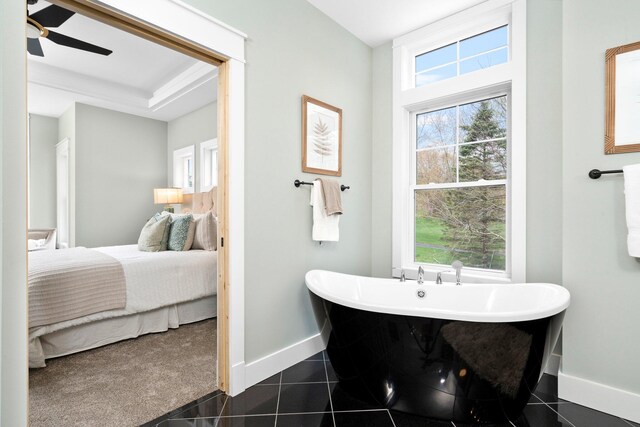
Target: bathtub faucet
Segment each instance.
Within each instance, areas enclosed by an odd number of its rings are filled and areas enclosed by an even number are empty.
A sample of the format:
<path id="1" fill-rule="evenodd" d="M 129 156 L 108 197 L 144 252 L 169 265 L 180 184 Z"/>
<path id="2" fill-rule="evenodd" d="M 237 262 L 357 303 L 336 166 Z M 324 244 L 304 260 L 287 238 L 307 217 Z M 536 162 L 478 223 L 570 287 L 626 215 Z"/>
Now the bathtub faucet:
<path id="1" fill-rule="evenodd" d="M 422 266 L 419 266 L 418 272 L 418 276 L 417 280 L 418 284 L 423 284 L 424 282 L 424 270 Z"/>
<path id="2" fill-rule="evenodd" d="M 437 272 L 436 281 L 435 283 L 438 284 L 442 284 L 442 274 L 444 273 L 448 273 L 452 271 L 450 270 L 443 270 L 445 271 L 441 271 Z"/>
<path id="3" fill-rule="evenodd" d="M 457 260 L 452 263 L 452 267 L 455 269 L 456 275 L 456 285 L 460 286 L 461 284 L 461 272 L 463 265 L 462 261 Z"/>

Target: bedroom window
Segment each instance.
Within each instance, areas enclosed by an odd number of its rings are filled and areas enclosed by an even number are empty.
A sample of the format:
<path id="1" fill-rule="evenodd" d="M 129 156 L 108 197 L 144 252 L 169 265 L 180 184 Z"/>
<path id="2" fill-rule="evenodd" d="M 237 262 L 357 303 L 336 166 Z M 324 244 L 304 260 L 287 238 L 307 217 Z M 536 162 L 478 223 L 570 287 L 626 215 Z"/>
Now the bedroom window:
<path id="1" fill-rule="evenodd" d="M 212 139 L 201 143 L 200 144 L 200 191 L 205 192 L 218 185 L 217 181 L 218 177 L 218 160 L 217 139 Z"/>
<path id="2" fill-rule="evenodd" d="M 173 151 L 173 187 L 182 188 L 184 194 L 194 193 L 194 178 L 195 174 L 194 169 L 194 152 L 195 150 L 193 145 Z"/>
<path id="3" fill-rule="evenodd" d="M 491 0 L 394 40 L 394 63 L 393 226 L 393 276 L 399 276 L 402 270 L 414 278 L 419 265 L 424 268 L 428 279 L 434 279 L 437 272 L 449 269 L 455 259 L 464 263 L 463 279 L 470 281 L 524 282 L 526 253 L 525 195 L 526 51 L 526 6 L 524 0 L 503 1 Z"/>

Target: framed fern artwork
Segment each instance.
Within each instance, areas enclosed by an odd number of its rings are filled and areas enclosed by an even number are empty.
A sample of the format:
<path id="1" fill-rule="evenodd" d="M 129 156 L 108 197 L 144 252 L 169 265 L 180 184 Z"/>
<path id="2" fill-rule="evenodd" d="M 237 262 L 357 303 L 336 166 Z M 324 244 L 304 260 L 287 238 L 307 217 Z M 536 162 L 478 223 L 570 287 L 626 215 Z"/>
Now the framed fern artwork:
<path id="1" fill-rule="evenodd" d="M 302 101 L 302 171 L 312 173 L 336 176 L 341 176 L 342 170 L 342 110 L 311 97 L 304 95 Z"/>

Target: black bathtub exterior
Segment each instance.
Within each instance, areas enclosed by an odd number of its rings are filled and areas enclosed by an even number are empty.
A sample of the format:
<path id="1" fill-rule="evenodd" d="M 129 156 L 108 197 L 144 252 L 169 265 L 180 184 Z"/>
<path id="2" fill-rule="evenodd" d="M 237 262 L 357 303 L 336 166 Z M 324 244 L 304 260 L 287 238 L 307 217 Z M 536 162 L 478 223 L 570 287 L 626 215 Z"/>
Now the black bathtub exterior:
<path id="1" fill-rule="evenodd" d="M 516 419 L 522 412 L 537 384 L 559 334 L 564 312 L 548 318 L 508 323 L 482 323 L 396 315 L 354 309 L 323 300 L 324 308 L 332 327 L 327 353 L 343 387 L 361 400 L 382 404 L 387 408 L 435 419 L 457 421 L 463 423 L 496 423 Z"/>

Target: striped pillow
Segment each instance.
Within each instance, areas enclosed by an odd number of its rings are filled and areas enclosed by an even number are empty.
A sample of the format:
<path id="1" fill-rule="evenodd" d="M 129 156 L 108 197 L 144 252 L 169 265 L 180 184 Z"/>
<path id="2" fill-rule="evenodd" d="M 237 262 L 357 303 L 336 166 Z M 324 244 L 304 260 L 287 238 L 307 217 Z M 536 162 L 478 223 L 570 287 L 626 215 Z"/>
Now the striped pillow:
<path id="1" fill-rule="evenodd" d="M 217 251 L 217 221 L 212 212 L 208 212 L 205 214 L 194 214 L 195 226 L 195 234 L 192 249 L 202 249 L 210 251 Z"/>

